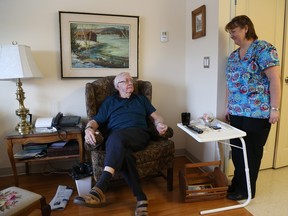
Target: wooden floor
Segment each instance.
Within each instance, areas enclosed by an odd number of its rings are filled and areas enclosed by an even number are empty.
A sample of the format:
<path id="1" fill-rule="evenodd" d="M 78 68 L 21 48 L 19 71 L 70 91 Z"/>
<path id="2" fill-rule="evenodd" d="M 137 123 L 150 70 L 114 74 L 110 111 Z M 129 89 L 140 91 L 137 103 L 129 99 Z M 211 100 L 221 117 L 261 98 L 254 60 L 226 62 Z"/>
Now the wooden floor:
<path id="1" fill-rule="evenodd" d="M 58 185 L 66 185 L 74 188 L 74 191 L 64 211 L 52 211 L 52 216 L 62 215 L 63 216 L 75 216 L 79 215 L 83 216 L 90 215 L 129 216 L 133 215 L 136 203 L 130 189 L 125 185 L 111 187 L 105 196 L 108 202 L 104 208 L 89 208 L 80 206 L 73 204 L 73 198 L 78 194 L 74 180 L 68 174 L 52 174 L 48 176 L 45 176 L 41 174 L 31 174 L 29 175 L 19 176 L 19 187 L 44 195 L 48 203 L 51 201 L 56 192 Z M 184 163 L 190 162 L 184 157 L 177 157 L 174 170 L 174 190 L 171 192 L 167 192 L 166 187 L 166 181 L 162 178 L 143 179 L 142 183 L 149 200 L 149 215 L 155 216 L 200 215 L 199 211 L 216 208 L 238 204 L 236 202 L 225 199 L 209 201 L 189 203 L 183 203 L 181 200 L 179 191 L 178 174 L 179 170 L 182 169 Z M 215 216 L 249 216 L 253 215 L 244 208 L 243 208 L 210 214 L 208 215 Z M 0 180 L 0 189 L 2 189 L 13 185 L 13 177 L 2 177 Z"/>

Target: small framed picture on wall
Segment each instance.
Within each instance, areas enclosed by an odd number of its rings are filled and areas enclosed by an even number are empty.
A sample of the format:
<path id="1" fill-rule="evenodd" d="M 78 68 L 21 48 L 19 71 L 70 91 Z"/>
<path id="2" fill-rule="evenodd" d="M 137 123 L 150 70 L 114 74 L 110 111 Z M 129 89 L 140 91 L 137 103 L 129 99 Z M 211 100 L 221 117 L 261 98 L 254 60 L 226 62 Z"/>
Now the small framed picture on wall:
<path id="1" fill-rule="evenodd" d="M 203 5 L 198 8 L 192 11 L 192 39 L 196 39 L 202 37 L 206 35 L 206 7 L 207 6 Z"/>

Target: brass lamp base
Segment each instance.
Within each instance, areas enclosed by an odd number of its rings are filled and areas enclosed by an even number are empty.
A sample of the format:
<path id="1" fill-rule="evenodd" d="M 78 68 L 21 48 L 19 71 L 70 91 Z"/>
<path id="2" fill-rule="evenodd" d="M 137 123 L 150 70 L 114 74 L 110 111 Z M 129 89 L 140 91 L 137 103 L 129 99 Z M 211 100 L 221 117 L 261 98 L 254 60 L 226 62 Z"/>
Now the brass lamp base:
<path id="1" fill-rule="evenodd" d="M 27 122 L 27 118 L 26 118 L 29 113 L 29 109 L 28 109 L 24 108 L 26 109 L 20 110 L 19 109 L 15 111 L 16 115 L 20 117 L 20 121 L 15 128 L 19 133 L 23 135 L 28 134 L 30 133 L 32 129 L 32 125 L 31 124 Z"/>
<path id="2" fill-rule="evenodd" d="M 16 97 L 16 98 L 19 102 L 19 109 L 16 110 L 16 115 L 19 116 L 20 120 L 20 121 L 16 127 L 15 128 L 19 133 L 23 135 L 28 134 L 30 133 L 32 129 L 32 125 L 29 123 L 27 123 L 27 116 L 29 113 L 29 109 L 25 108 L 24 104 L 25 94 L 25 93 L 22 88 L 22 83 L 20 79 L 17 79 L 16 86 L 17 86 Z"/>

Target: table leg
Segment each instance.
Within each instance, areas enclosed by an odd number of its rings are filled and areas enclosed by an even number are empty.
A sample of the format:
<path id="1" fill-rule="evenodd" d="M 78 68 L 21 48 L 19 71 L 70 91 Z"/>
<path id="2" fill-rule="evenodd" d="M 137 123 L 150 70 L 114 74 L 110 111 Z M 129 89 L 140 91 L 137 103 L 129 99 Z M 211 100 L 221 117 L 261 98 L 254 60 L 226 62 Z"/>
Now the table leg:
<path id="1" fill-rule="evenodd" d="M 14 178 L 14 182 L 15 186 L 18 186 L 19 182 L 18 184 L 18 178 L 16 166 L 13 152 L 13 144 L 11 140 L 6 140 L 6 144 L 7 152 L 9 157 L 13 172 Z"/>
<path id="2" fill-rule="evenodd" d="M 29 163 L 27 162 L 26 161 L 25 166 L 26 175 L 29 175 L 30 173 L 29 167 Z"/>
<path id="3" fill-rule="evenodd" d="M 82 135 L 81 133 L 77 135 L 77 139 L 79 147 L 80 162 L 83 163 L 85 159 L 83 148 L 83 144 Z"/>
<path id="4" fill-rule="evenodd" d="M 244 140 L 241 136 L 239 139 L 240 139 L 242 144 L 242 148 L 244 160 L 245 170 L 247 185 L 248 198 L 244 203 L 231 206 L 230 206 L 219 208 L 209 210 L 205 210 L 200 212 L 201 215 L 206 214 L 212 213 L 229 210 L 240 208 L 247 206 L 250 203 L 252 195 L 251 192 L 251 186 L 250 179 L 249 168 L 247 156 L 246 145 Z"/>

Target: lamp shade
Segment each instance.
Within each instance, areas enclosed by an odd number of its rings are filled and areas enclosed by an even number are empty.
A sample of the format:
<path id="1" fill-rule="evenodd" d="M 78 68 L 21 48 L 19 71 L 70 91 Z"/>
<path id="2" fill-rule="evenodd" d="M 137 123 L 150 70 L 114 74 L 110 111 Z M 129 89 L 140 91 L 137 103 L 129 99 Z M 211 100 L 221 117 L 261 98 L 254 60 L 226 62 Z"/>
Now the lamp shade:
<path id="1" fill-rule="evenodd" d="M 42 75 L 34 61 L 33 56 L 32 56 L 30 47 L 25 45 L 2 45 L 4 46 L 0 46 L 0 79 L 6 79 L 29 78 L 38 78 L 42 77 Z"/>

